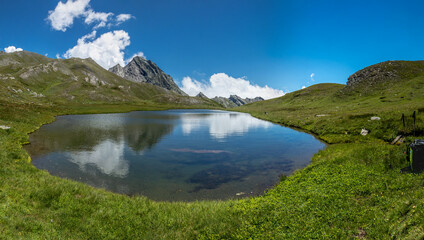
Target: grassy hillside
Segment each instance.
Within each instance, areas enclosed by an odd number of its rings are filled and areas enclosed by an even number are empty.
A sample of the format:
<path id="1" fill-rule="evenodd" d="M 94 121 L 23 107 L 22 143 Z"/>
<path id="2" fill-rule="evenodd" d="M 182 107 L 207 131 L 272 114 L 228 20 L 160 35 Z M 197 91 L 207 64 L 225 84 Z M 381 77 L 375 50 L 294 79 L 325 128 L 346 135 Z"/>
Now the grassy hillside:
<path id="1" fill-rule="evenodd" d="M 423 105 L 424 101 L 424 74 L 392 83 L 386 88 L 376 91 L 372 94 L 363 95 L 361 91 L 353 89 L 347 94 L 345 93 L 347 86 L 338 84 L 318 84 L 311 87 L 290 93 L 282 97 L 262 102 L 242 106 L 236 110 L 247 111 L 258 117 L 291 126 L 299 127 L 320 135 L 320 137 L 330 143 L 360 141 L 364 139 L 360 134 L 362 127 L 370 131 L 370 137 L 390 141 L 400 134 L 409 135 L 413 133 L 413 124 L 411 116 L 415 110 L 418 114 L 416 132 L 421 134 L 424 127 Z M 405 114 L 407 122 L 404 128 L 401 120 L 402 114 Z M 379 116 L 381 121 L 370 121 L 371 116 Z M 359 88 L 373 88 L 363 84 Z"/>
<path id="2" fill-rule="evenodd" d="M 424 135 L 423 111 L 424 101 L 424 77 L 423 73 L 424 67 L 421 62 L 386 62 L 378 65 L 379 69 L 397 66 L 391 72 L 396 72 L 396 77 L 385 82 L 384 76 L 371 75 L 383 79 L 378 82 L 368 75 L 354 85 L 320 84 L 288 94 L 279 98 L 247 105 L 240 107 L 238 111 L 248 112 L 257 117 L 279 123 L 301 128 L 314 133 L 322 139 L 332 144 L 325 150 L 315 155 L 312 164 L 306 168 L 287 178 L 264 196 L 239 202 L 239 211 L 245 219 L 239 232 L 243 238 L 250 237 L 264 239 L 279 239 L 320 238 L 337 239 L 354 238 L 377 239 L 424 239 L 424 174 L 399 173 L 399 170 L 407 165 L 404 153 L 407 144 L 397 146 L 388 144 L 398 135 L 405 135 L 407 143 Z M 414 138 L 412 112 L 417 110 L 417 121 Z M 371 132 L 366 136 L 359 135 L 363 127 Z M 400 121 L 403 112 L 407 118 L 406 127 Z M 370 120 L 374 116 L 379 116 L 381 120 Z M 417 64 L 422 67 L 417 72 Z"/>
<path id="3" fill-rule="evenodd" d="M 321 84 L 291 93 L 279 98 L 243 106 L 234 110 L 248 112 L 260 118 L 304 129 L 331 143 L 328 148 L 316 154 L 309 166 L 288 177 L 282 176 L 280 183 L 260 197 L 233 201 L 207 201 L 187 203 L 155 202 L 140 196 L 129 197 L 104 191 L 79 183 L 51 176 L 47 172 L 36 169 L 21 146 L 28 141 L 28 133 L 35 130 L 43 124 L 54 120 L 54 116 L 62 114 L 115 112 L 135 110 L 156 110 L 186 106 L 182 101 L 178 104 L 168 104 L 181 98 L 161 93 L 157 88 L 140 95 L 132 95 L 120 100 L 122 89 L 91 84 L 85 80 L 87 70 L 79 64 L 84 60 L 75 59 L 61 60 L 55 64 L 64 64 L 79 79 L 74 83 L 60 78 L 30 77 L 26 79 L 19 76 L 27 71 L 18 65 L 13 67 L 4 67 L 4 60 L 0 54 L 0 72 L 4 85 L 0 86 L 0 125 L 11 126 L 8 130 L 0 129 L 0 237 L 11 239 L 258 239 L 420 239 L 424 238 L 424 175 L 399 173 L 399 169 L 406 165 L 403 153 L 405 145 L 397 146 L 388 144 L 397 134 L 403 134 L 411 141 L 413 130 L 410 116 L 413 110 L 418 111 L 417 134 L 423 135 L 422 113 L 424 104 L 422 85 L 424 78 L 421 72 L 409 69 L 416 62 L 403 62 L 396 70 L 397 74 L 388 84 L 383 81 L 376 88 L 368 74 L 359 77 L 360 84 L 354 84 L 347 89 L 343 84 Z M 14 55 L 16 61 L 28 64 L 48 64 L 54 61 L 38 55 L 24 56 Z M 109 79 L 109 73 L 95 76 L 111 84 L 122 79 Z M 402 113 L 406 113 L 408 123 L 406 127 L 401 126 L 400 118 Z M 79 95 L 72 85 L 78 83 L 84 94 Z M 359 135 L 363 127 L 371 132 L 366 136 Z M 65 97 L 75 96 L 75 102 L 61 100 Z M 104 96 L 116 98 L 116 101 L 104 101 Z M 382 120 L 370 121 L 371 116 L 378 116 Z M 96 66 L 88 63 L 83 65 L 93 70 Z M 22 89 L 17 93 L 7 87 Z M 398 73 L 415 72 L 407 76 Z M 35 95 L 24 88 L 45 96 Z"/>
<path id="4" fill-rule="evenodd" d="M 161 104 L 165 105 L 170 103 L 187 107 L 222 107 L 210 100 L 179 95 L 171 91 L 146 83 L 135 83 L 122 78 L 106 70 L 90 59 L 80 59 L 76 58 L 66 59 L 51 59 L 35 53 L 24 51 L 11 53 L 0 53 L 0 79 L 2 83 L 0 86 L 0 101 L 19 104 L 30 103 L 63 105 L 102 104 L 119 104 L 148 105 Z"/>

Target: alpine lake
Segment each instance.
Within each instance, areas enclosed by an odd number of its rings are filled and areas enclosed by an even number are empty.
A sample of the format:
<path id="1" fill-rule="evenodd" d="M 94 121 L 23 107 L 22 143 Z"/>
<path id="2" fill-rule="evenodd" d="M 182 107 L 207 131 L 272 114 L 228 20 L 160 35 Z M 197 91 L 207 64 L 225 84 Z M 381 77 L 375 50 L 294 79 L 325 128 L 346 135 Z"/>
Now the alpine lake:
<path id="1" fill-rule="evenodd" d="M 32 158 L 32 162 L 37 168 L 46 170 L 53 175 L 82 182 L 92 186 L 127 195 L 141 195 L 157 201 L 177 201 L 222 200 L 259 195 L 279 182 L 281 175 L 288 175 L 297 169 L 303 168 L 309 164 L 313 155 L 327 146 L 312 135 L 258 119 L 244 113 L 213 110 L 169 110 L 165 111 L 140 111 L 125 113 L 58 116 L 55 122 L 45 125 L 30 135 L 30 144 L 24 146 Z"/>

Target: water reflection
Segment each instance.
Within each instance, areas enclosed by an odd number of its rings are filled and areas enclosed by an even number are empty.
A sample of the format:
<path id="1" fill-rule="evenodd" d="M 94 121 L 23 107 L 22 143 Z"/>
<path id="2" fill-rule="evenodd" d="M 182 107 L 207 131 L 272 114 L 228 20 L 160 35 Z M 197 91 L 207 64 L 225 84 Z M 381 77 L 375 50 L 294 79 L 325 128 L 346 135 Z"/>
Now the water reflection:
<path id="1" fill-rule="evenodd" d="M 181 115 L 182 126 L 183 134 L 188 135 L 194 131 L 198 130 L 203 127 L 208 127 L 210 136 L 219 139 L 223 139 L 227 137 L 236 135 L 240 136 L 252 129 L 262 128 L 266 129 L 273 125 L 269 122 L 254 118 L 247 114 L 239 113 L 218 112 L 215 114 L 185 114 Z"/>
<path id="2" fill-rule="evenodd" d="M 125 146 L 123 141 L 118 142 L 109 140 L 105 140 L 99 144 L 94 147 L 91 151 L 75 151 L 70 152 L 70 161 L 78 165 L 81 170 L 87 172 L 87 166 L 90 165 L 95 166 L 98 170 L 104 174 L 113 176 L 123 178 L 127 176 L 129 171 L 129 166 L 128 162 L 124 158 L 124 146 Z"/>
<path id="3" fill-rule="evenodd" d="M 124 121 L 125 118 L 113 116 L 116 114 L 105 114 L 101 117 L 94 115 L 62 116 L 58 120 L 51 124 L 43 126 L 41 130 L 37 131 L 30 136 L 31 144 L 25 147 L 35 158 L 51 152 L 60 152 L 64 151 L 75 152 L 79 152 L 84 151 L 84 156 L 91 152 L 95 152 L 106 148 L 105 146 L 115 143 L 127 144 L 133 151 L 141 153 L 145 149 L 150 149 L 164 137 L 173 131 L 174 124 L 154 123 L 142 123 L 136 124 Z"/>
<path id="4" fill-rule="evenodd" d="M 30 145 L 24 146 L 31 156 L 36 167 L 48 170 L 51 174 L 84 182 L 91 185 L 126 194 L 141 194 L 155 200 L 182 200 L 225 199 L 234 197 L 240 192 L 259 194 L 277 182 L 281 173 L 289 174 L 296 169 L 306 166 L 315 152 L 325 146 L 309 135 L 254 118 L 247 114 L 221 111 L 201 110 L 169 110 L 171 111 L 136 112 L 117 114 L 79 115 L 61 116 L 54 122 L 44 126 L 30 136 Z"/>

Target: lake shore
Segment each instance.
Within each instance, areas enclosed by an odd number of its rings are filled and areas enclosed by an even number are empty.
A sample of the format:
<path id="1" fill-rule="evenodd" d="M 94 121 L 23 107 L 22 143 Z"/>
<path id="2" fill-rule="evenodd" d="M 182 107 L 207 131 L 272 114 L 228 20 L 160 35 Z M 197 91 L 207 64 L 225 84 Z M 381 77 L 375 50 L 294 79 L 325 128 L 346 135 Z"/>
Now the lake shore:
<path id="1" fill-rule="evenodd" d="M 1 234 L 10 238 L 71 238 L 76 239 L 97 238 L 111 238 L 126 239 L 131 238 L 204 239 L 243 239 L 250 237 L 261 239 L 280 238 L 310 238 L 314 237 L 343 238 L 352 238 L 364 236 L 368 238 L 418 238 L 423 235 L 422 224 L 424 191 L 421 186 L 423 175 L 399 174 L 398 169 L 403 166 L 403 149 L 388 144 L 379 138 L 368 136 L 347 135 L 334 132 L 347 127 L 337 122 L 325 128 L 318 124 L 330 124 L 333 120 L 318 118 L 311 125 L 293 122 L 307 113 L 302 109 L 296 117 L 293 112 L 264 110 L 256 111 L 248 106 L 240 109 L 262 119 L 297 127 L 316 133 L 319 137 L 333 144 L 314 156 L 312 164 L 288 177 L 282 178 L 282 182 L 262 196 L 249 199 L 225 201 L 207 201 L 187 203 L 154 202 L 143 197 L 129 197 L 90 187 L 84 184 L 58 178 L 35 168 L 28 160 L 28 155 L 20 146 L 28 141 L 28 133 L 53 120 L 56 115 L 83 113 L 103 113 L 139 110 L 162 110 L 173 106 L 104 106 L 60 107 L 53 110 L 50 106 L 10 104 L 1 108 L 2 115 L 8 117 L 0 123 L 12 128 L 7 130 L 0 130 L 2 175 L 1 200 Z M 312 116 L 322 113 L 323 108 L 317 108 Z M 357 124 L 363 118 L 353 118 L 352 124 Z"/>

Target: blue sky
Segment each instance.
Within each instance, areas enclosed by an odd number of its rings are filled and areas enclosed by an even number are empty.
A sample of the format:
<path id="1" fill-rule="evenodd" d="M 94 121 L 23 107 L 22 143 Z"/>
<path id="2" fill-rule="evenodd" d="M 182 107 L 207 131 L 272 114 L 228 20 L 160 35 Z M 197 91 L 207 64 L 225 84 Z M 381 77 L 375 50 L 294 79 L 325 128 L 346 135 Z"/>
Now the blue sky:
<path id="1" fill-rule="evenodd" d="M 0 49 L 12 46 L 56 58 L 56 53 L 63 57 L 94 55 L 91 43 L 101 38 L 95 45 L 104 44 L 115 47 L 108 41 L 112 41 L 122 48 L 110 53 L 107 47 L 99 53 L 102 61 L 115 57 L 113 61 L 103 62 L 103 66 L 119 62 L 123 63 L 139 52 L 157 64 L 181 86 L 185 83 L 186 91 L 204 90 L 211 94 L 247 93 L 252 94 L 281 94 L 280 89 L 284 92 L 293 91 L 312 84 L 326 82 L 345 83 L 349 75 L 362 68 L 385 60 L 422 60 L 424 52 L 424 1 L 315 1 L 297 0 L 289 1 L 255 0 L 175 0 L 139 1 L 79 0 L 84 7 L 77 16 L 72 18 L 74 24 L 56 30 L 52 21 L 48 20 L 49 14 L 57 8 L 59 0 L 36 1 L 18 0 L 11 1 L 3 0 L 0 4 Z M 111 13 L 105 22 L 105 27 L 96 27 L 102 22 L 95 13 Z M 118 24 L 118 14 L 129 14 L 130 18 Z M 83 36 L 87 36 L 84 41 L 85 45 L 72 50 Z M 90 12 L 95 16 L 91 23 L 86 23 Z M 73 1 L 62 0 L 63 4 Z M 265 85 L 269 86 L 269 90 L 263 89 Z"/>

